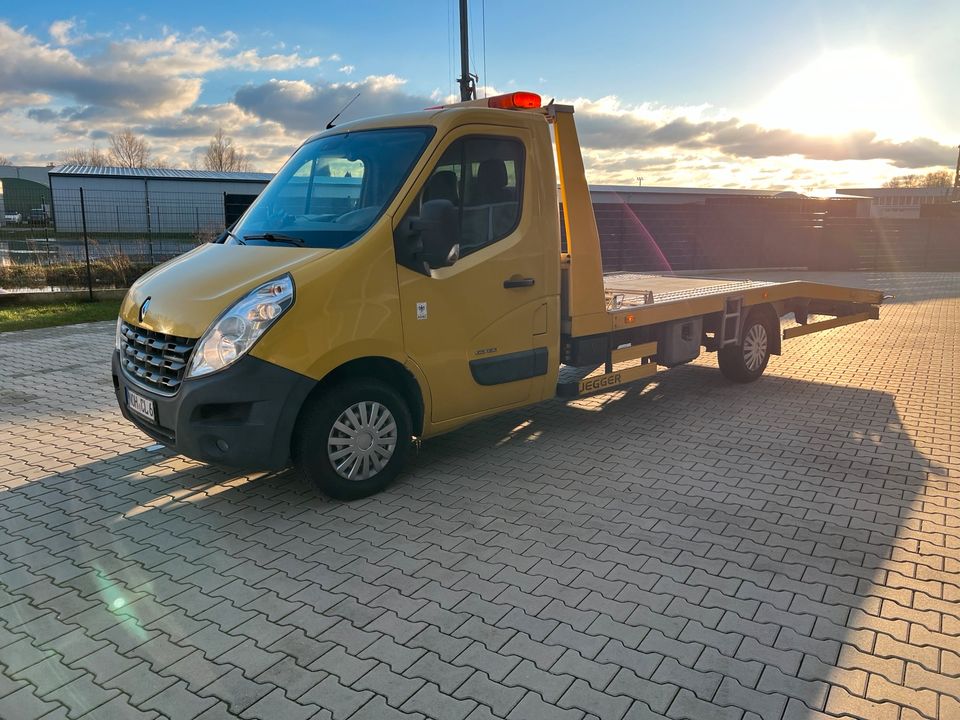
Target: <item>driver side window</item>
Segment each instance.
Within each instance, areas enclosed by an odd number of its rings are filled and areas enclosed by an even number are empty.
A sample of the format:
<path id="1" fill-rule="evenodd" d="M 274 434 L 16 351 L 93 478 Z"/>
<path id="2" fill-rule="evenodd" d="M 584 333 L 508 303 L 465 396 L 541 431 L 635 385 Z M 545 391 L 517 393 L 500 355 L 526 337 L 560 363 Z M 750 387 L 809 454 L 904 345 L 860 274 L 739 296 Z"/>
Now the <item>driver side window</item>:
<path id="1" fill-rule="evenodd" d="M 510 234 L 517 226 L 521 213 L 524 167 L 524 146 L 519 140 L 503 137 L 473 137 L 460 138 L 450 145 L 441 157 L 408 215 L 417 215 L 424 203 L 434 200 L 448 200 L 457 210 L 460 241 L 460 258 L 492 244 Z"/>

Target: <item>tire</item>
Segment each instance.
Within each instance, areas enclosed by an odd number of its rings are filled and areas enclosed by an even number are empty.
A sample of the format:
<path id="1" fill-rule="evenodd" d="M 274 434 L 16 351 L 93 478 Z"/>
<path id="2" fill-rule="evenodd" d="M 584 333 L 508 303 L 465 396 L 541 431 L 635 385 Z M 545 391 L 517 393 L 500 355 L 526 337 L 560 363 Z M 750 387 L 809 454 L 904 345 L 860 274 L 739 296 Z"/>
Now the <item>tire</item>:
<path id="1" fill-rule="evenodd" d="M 766 369 L 770 356 L 771 340 L 775 331 L 766 315 L 761 312 L 748 314 L 742 330 L 740 343 L 722 348 L 718 352 L 718 361 L 720 370 L 725 377 L 735 382 L 744 383 L 756 381 Z"/>
<path id="2" fill-rule="evenodd" d="M 408 458 L 412 442 L 411 417 L 407 404 L 399 394 L 387 384 L 374 380 L 356 380 L 340 384 L 312 399 L 299 419 L 294 439 L 293 457 L 296 468 L 321 491 L 332 498 L 343 500 L 363 498 L 383 490 L 397 476 Z"/>

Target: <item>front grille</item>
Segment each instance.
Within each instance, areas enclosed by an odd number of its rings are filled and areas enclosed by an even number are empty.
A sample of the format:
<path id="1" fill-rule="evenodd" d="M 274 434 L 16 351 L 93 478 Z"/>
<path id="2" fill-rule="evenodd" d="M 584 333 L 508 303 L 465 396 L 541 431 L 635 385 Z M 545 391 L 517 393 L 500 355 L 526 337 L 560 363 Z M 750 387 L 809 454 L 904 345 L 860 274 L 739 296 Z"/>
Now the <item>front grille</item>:
<path id="1" fill-rule="evenodd" d="M 186 371 L 188 360 L 197 340 L 152 331 L 123 322 L 121 326 L 120 350 L 121 364 L 127 375 L 144 385 L 164 394 L 174 394 L 180 386 Z"/>

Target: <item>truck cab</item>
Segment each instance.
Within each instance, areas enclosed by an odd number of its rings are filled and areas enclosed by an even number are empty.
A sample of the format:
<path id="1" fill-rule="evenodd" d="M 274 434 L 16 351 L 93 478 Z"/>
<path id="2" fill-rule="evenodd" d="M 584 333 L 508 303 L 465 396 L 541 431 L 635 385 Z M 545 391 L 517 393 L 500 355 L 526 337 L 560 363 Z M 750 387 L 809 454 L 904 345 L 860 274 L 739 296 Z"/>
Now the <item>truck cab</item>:
<path id="1" fill-rule="evenodd" d="M 389 463 L 401 464 L 412 437 L 428 438 L 494 412 L 536 402 L 555 395 L 559 347 L 559 215 L 551 139 L 544 115 L 471 105 L 348 123 L 311 137 L 294 154 L 229 234 L 156 268 L 136 282 L 123 300 L 112 371 L 121 411 L 148 435 L 190 457 L 231 465 L 278 468 L 295 461 L 328 492 L 341 496 L 365 495 Z M 351 466 L 316 469 L 334 446 L 332 461 L 348 459 Z"/>
<path id="2" fill-rule="evenodd" d="M 546 106 L 533 93 L 512 94 L 414 113 L 362 120 L 329 129 L 304 141 L 230 232 L 145 274 L 128 290 L 118 319 L 112 376 L 121 412 L 149 436 L 189 457 L 222 464 L 274 470 L 293 463 L 326 494 L 343 499 L 366 496 L 384 487 L 400 471 L 415 439 L 427 439 L 488 415 L 555 397 L 561 363 L 602 368 L 600 374 L 574 388 L 575 393 L 597 390 L 654 373 L 659 365 L 689 361 L 703 346 L 723 352 L 733 338 L 732 361 L 743 375 L 747 338 L 760 347 L 747 322 L 752 306 L 764 333 L 761 373 L 771 352 L 779 352 L 779 315 L 809 310 L 810 288 L 783 290 L 739 287 L 689 298 L 656 297 L 656 278 L 621 278 L 612 288 L 602 274 L 599 244 L 571 108 Z M 814 295 L 814 310 L 844 318 L 875 316 L 876 294 L 842 289 Z M 560 202 L 563 201 L 566 247 L 561 253 Z M 622 372 L 613 367 L 622 360 L 634 364 Z"/>

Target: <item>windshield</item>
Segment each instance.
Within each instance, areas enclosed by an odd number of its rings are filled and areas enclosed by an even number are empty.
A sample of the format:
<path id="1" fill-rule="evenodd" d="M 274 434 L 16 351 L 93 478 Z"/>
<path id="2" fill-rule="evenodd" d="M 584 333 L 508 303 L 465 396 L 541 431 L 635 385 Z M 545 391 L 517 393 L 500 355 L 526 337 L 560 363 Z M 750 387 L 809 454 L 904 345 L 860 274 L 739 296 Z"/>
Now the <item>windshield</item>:
<path id="1" fill-rule="evenodd" d="M 322 137 L 303 145 L 282 168 L 234 227 L 227 243 L 328 248 L 339 248 L 360 237 L 379 217 L 395 195 L 433 134 L 434 128 L 409 127 L 360 131 Z"/>

